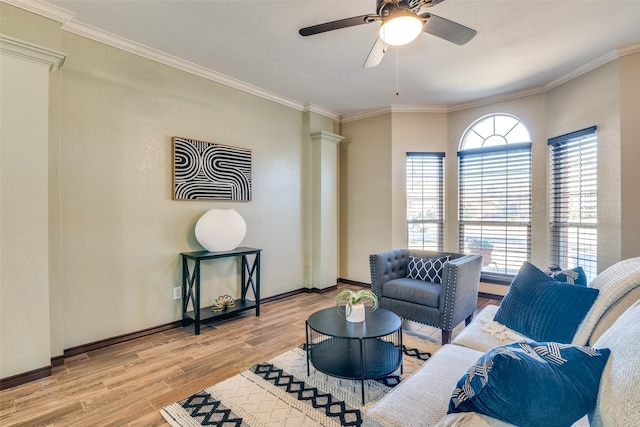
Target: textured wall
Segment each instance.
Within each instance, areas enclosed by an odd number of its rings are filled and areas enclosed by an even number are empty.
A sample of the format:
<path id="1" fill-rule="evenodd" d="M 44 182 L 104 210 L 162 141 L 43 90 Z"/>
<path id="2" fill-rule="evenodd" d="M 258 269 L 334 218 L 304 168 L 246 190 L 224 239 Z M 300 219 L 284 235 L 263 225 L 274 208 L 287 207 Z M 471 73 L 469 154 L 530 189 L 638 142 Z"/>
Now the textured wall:
<path id="1" fill-rule="evenodd" d="M 621 234 L 625 232 L 620 221 L 622 195 L 620 168 L 621 161 L 620 154 L 621 141 L 620 136 L 620 85 L 618 61 L 614 61 L 551 90 L 547 95 L 546 139 L 596 125 L 598 140 L 598 272 L 621 259 Z"/>
<path id="2" fill-rule="evenodd" d="M 64 67 L 52 76 L 49 103 L 49 207 L 51 323 L 50 338 L 54 356 L 63 354 L 61 350 L 179 320 L 181 303 L 172 299 L 172 288 L 180 284 L 179 252 L 201 250 L 192 229 L 200 215 L 210 208 L 235 209 L 246 219 L 248 231 L 243 245 L 262 248 L 262 297 L 269 297 L 303 287 L 303 218 L 302 214 L 303 130 L 334 131 L 334 121 L 321 119 L 281 105 L 60 30 L 60 24 L 0 2 L 3 33 L 63 51 L 68 55 Z M 172 201 L 172 135 L 249 148 L 253 157 L 252 202 Z M 207 303 L 223 293 L 237 294 L 238 267 L 232 260 L 222 260 L 203 266 L 203 303 Z M 21 325 L 21 333 L 28 334 L 28 325 Z"/>
<path id="3" fill-rule="evenodd" d="M 640 202 L 637 190 L 640 180 L 636 165 L 638 157 L 638 96 L 639 54 L 632 54 L 607 64 L 545 92 L 516 99 L 491 103 L 446 114 L 432 113 L 392 113 L 342 124 L 342 134 L 347 137 L 342 149 L 341 178 L 341 277 L 365 282 L 369 281 L 367 260 L 369 253 L 406 245 L 406 230 L 404 224 L 404 189 L 403 170 L 404 152 L 419 149 L 445 151 L 446 213 L 445 246 L 454 251 L 457 246 L 457 152 L 462 134 L 475 120 L 492 113 L 508 113 L 520 118 L 528 127 L 533 140 L 532 155 L 533 178 L 532 183 L 532 263 L 545 266 L 549 258 L 548 193 L 548 138 L 594 125 L 598 126 L 599 152 L 599 245 L 598 254 L 600 271 L 621 259 L 640 255 L 637 221 Z M 495 286 L 486 286 L 486 292 L 500 293 Z"/>
<path id="4" fill-rule="evenodd" d="M 29 56 L 14 56 L 3 52 L 0 56 L 0 120 L 0 236 L 0 373 L 0 379 L 50 365 L 51 352 L 49 337 L 50 326 L 49 305 L 49 248 L 48 225 L 48 90 L 49 68 L 47 64 L 38 63 Z M 6 41 L 2 40 L 4 50 Z"/>
<path id="5" fill-rule="evenodd" d="M 361 282 L 370 283 L 369 262 L 369 254 L 388 249 L 392 243 L 392 194 L 393 190 L 391 176 L 392 171 L 391 114 L 383 115 L 342 124 L 341 133 L 346 139 L 340 144 L 340 236 L 340 277 Z"/>
<path id="6" fill-rule="evenodd" d="M 61 176 L 61 268 L 65 294 L 65 348 L 173 321 L 178 318 L 179 303 L 172 300 L 171 288 L 179 285 L 179 252 L 201 250 L 193 235 L 193 226 L 200 215 L 210 208 L 235 209 L 245 218 L 248 232 L 243 245 L 262 248 L 262 296 L 267 297 L 300 288 L 302 284 L 301 230 L 301 113 L 279 105 L 74 35 L 64 33 L 64 46 L 69 56 L 62 78 L 61 103 L 63 107 L 60 162 Z M 175 135 L 252 149 L 253 169 L 252 202 L 174 201 L 171 197 L 172 167 L 171 138 Z M 236 264 L 230 259 L 203 265 L 203 302 L 207 304 L 220 294 L 238 295 L 236 283 Z"/>
<path id="7" fill-rule="evenodd" d="M 621 118 L 621 158 L 620 165 L 622 185 L 621 212 L 621 227 L 624 231 L 621 236 L 621 244 L 622 258 L 640 257 L 640 228 L 637 223 L 640 216 L 640 169 L 638 165 L 640 158 L 640 53 L 635 53 L 620 58 L 621 88 L 620 92 Z"/>

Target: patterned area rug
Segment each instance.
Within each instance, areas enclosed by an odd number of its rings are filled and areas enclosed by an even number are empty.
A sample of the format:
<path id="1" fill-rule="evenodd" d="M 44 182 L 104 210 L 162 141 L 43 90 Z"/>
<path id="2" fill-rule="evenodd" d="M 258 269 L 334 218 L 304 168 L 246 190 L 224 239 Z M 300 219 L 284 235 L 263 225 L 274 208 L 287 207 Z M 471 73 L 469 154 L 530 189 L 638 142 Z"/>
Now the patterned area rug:
<path id="1" fill-rule="evenodd" d="M 427 339 L 404 331 L 403 336 L 403 374 L 398 370 L 382 380 L 365 380 L 365 405 L 361 404 L 361 381 L 336 378 L 316 371 L 311 364 L 311 374 L 307 377 L 306 352 L 303 346 L 288 351 L 266 362 L 254 366 L 248 370 L 180 401 L 163 408 L 160 412 L 171 426 L 185 427 L 190 426 L 249 427 L 356 426 L 361 426 L 366 410 L 419 368 L 441 345 Z"/>

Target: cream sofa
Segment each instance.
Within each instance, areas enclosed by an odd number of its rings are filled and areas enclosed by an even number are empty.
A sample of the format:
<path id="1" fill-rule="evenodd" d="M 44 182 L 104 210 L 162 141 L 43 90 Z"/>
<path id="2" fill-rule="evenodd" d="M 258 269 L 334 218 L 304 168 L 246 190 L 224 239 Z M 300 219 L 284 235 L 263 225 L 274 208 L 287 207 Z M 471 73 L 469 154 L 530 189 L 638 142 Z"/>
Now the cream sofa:
<path id="1" fill-rule="evenodd" d="M 587 345 L 597 348 L 609 348 L 611 352 L 601 377 L 595 410 L 575 423 L 574 426 L 640 426 L 640 257 L 619 262 L 602 272 L 588 285 L 599 290 L 598 296 L 576 331 L 572 344 Z M 531 341 L 526 337 L 492 320 L 499 307 L 491 305 L 482 310 L 471 323 L 458 334 L 451 344 L 444 345 L 414 374 L 395 388 L 366 412 L 363 425 L 376 427 L 405 426 L 508 426 L 512 425 L 495 418 L 474 412 L 447 414 L 450 399 L 457 382 L 484 353 L 492 348 L 520 341 Z M 514 399 L 531 397 L 526 396 L 514 396 Z"/>

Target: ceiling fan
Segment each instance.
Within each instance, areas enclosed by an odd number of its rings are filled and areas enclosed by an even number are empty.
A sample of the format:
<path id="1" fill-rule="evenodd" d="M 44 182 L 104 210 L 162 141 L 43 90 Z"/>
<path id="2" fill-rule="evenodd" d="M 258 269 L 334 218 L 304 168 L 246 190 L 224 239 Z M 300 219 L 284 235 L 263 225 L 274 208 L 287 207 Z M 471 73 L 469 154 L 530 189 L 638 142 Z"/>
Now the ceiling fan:
<path id="1" fill-rule="evenodd" d="M 381 21 L 379 35 L 370 52 L 363 66 L 369 68 L 377 66 L 381 61 L 390 45 L 402 45 L 413 41 L 422 31 L 459 45 L 467 44 L 477 33 L 475 30 L 438 16 L 428 13 L 419 14 L 421 8 L 434 6 L 445 0 L 376 0 L 376 13 L 357 16 L 324 23 L 303 28 L 298 31 L 301 36 L 308 36 L 338 29 Z"/>

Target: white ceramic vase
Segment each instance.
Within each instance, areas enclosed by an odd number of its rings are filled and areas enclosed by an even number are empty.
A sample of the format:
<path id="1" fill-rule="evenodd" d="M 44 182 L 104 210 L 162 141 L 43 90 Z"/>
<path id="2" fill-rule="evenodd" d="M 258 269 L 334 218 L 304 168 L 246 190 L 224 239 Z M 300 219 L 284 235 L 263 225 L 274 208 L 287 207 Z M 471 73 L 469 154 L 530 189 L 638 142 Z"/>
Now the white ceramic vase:
<path id="1" fill-rule="evenodd" d="M 346 320 L 353 323 L 359 323 L 364 322 L 365 318 L 365 305 L 362 303 L 357 303 L 353 305 L 352 304 L 350 313 L 346 316 Z"/>
<path id="2" fill-rule="evenodd" d="M 195 236 L 202 247 L 211 252 L 229 251 L 234 249 L 240 245 L 246 234 L 246 223 L 240 214 L 232 209 L 211 209 L 200 217 L 195 226 Z"/>

